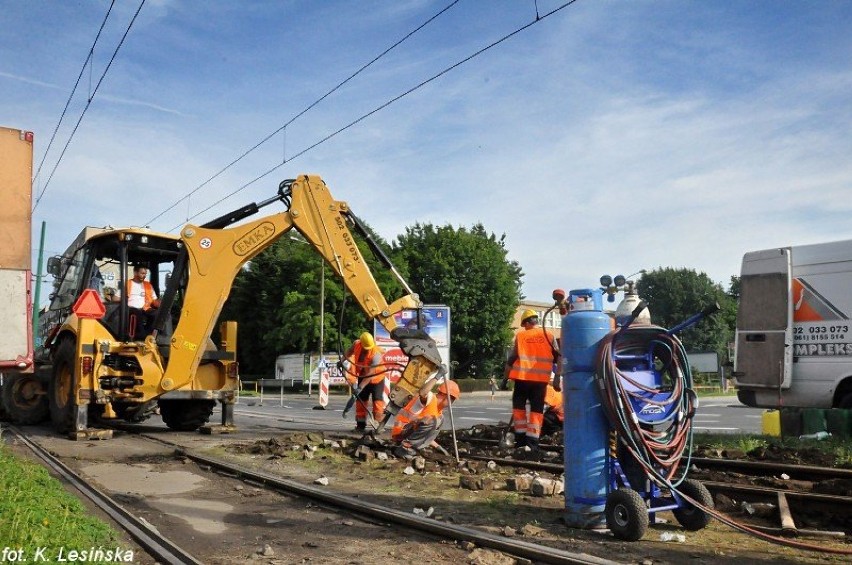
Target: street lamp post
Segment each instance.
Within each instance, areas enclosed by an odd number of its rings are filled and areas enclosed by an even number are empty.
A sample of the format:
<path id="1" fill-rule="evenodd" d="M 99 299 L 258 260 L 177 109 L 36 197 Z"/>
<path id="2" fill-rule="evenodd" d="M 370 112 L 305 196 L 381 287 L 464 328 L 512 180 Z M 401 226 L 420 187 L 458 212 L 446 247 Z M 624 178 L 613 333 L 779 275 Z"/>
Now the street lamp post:
<path id="1" fill-rule="evenodd" d="M 325 292 L 324 288 L 325 276 L 325 261 L 323 257 L 320 257 L 321 269 L 320 292 L 319 327 L 319 348 L 318 375 L 321 379 L 321 370 L 324 365 L 323 349 L 324 339 L 324 296 Z M 310 374 L 308 376 L 308 393 L 310 397 L 312 393 L 312 380 Z M 310 243 L 291 236 L 290 240 L 309 245 Z"/>
<path id="2" fill-rule="evenodd" d="M 320 370 L 318 371 L 320 379 L 322 378 L 322 370 L 325 366 L 323 353 L 324 337 L 324 292 L 325 270 L 325 260 L 321 257 L 320 301 L 319 320 L 320 327 L 319 350 L 319 359 L 318 366 Z M 311 393 L 310 386 L 310 378 L 309 381 L 309 397 Z"/>

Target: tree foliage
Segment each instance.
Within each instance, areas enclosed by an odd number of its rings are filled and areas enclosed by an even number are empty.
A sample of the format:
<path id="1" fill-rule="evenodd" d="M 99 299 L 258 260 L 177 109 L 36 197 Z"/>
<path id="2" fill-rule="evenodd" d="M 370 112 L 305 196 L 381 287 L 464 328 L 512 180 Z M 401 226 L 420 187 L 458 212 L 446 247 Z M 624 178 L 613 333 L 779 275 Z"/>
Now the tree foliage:
<path id="1" fill-rule="evenodd" d="M 688 351 L 716 351 L 724 359 L 727 351 L 727 344 L 731 341 L 736 313 L 736 300 L 726 293 L 721 285 L 711 280 L 705 273 L 683 268 L 661 268 L 647 273 L 638 281 L 637 287 L 640 297 L 648 303 L 653 324 L 668 328 L 673 327 L 717 301 L 722 309 L 719 313 L 682 332 L 679 336 Z"/>
<path id="2" fill-rule="evenodd" d="M 505 245 L 505 235 L 498 237 L 486 231 L 481 223 L 469 229 L 418 223 L 409 228 L 393 244 L 394 260 L 408 267 L 410 285 L 426 304 L 445 304 L 451 308 L 451 362 L 458 371 L 478 377 L 499 373 L 505 360 L 505 349 L 511 342 L 511 320 L 521 296 L 521 267 L 514 261 L 508 260 Z"/>
<path id="3" fill-rule="evenodd" d="M 229 298 L 223 310 L 222 319 L 236 320 L 238 324 L 238 356 L 244 374 L 269 374 L 273 369 L 276 357 L 280 354 L 314 352 L 319 350 L 322 257 L 312 246 L 302 239 L 285 236 L 257 256 L 238 274 Z M 325 264 L 323 352 L 337 352 L 345 350 L 364 330 L 372 331 L 372 322 L 363 312 L 330 266 Z M 363 239 L 356 237 L 359 247 L 377 283 L 389 302 L 403 295 L 402 287 L 389 271 L 375 259 Z M 373 238 L 388 254 L 391 248 L 375 234 Z"/>

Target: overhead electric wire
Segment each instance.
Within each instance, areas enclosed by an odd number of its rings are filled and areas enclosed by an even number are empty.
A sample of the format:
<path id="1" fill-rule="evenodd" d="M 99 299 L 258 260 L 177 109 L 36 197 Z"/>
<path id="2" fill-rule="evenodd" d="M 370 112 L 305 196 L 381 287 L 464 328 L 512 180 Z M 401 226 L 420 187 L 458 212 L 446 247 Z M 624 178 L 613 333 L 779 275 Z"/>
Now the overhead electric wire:
<path id="1" fill-rule="evenodd" d="M 117 55 L 146 1 L 147 0 L 141 0 L 140 4 L 113 53 L 94 89 L 91 93 L 84 108 L 71 133 L 41 192 L 36 200 L 31 212 L 34 213 L 46 191 L 73 138 L 105 77 Z"/>
<path id="2" fill-rule="evenodd" d="M 87 65 L 92 61 L 94 50 L 96 46 L 114 5 L 116 0 L 112 0 L 102 23 L 97 33 L 93 43 L 83 64 L 63 110 L 45 151 L 36 173 L 32 179 L 34 183 L 38 177 L 59 129 L 82 77 Z"/>
<path id="3" fill-rule="evenodd" d="M 461 0 L 453 0 L 451 3 L 397 41 L 334 87 L 294 116 L 281 126 L 269 134 L 198 186 L 144 224 L 149 225 L 187 199 L 233 166 L 294 122 L 369 67 L 441 15 Z"/>
<path id="4" fill-rule="evenodd" d="M 329 140 L 371 116 L 467 62 L 554 14 L 573 4 L 579 0 L 571 0 L 543 15 L 537 16 L 535 20 L 502 37 L 418 84 L 384 103 L 353 121 L 321 139 L 308 147 L 300 151 L 290 158 L 286 159 L 223 197 L 197 213 L 188 217 L 187 221 L 197 217 L 206 212 L 260 180 L 264 178 L 281 167 Z M 183 226 L 183 223 L 168 230 L 173 231 Z"/>

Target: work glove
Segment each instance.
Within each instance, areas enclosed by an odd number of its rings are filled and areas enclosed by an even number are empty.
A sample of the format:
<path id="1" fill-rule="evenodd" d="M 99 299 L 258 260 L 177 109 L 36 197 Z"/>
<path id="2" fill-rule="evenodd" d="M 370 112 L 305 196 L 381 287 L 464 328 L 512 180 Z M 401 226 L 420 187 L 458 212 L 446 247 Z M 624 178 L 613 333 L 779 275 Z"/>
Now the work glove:
<path id="1" fill-rule="evenodd" d="M 561 392 L 562 388 L 561 383 L 562 379 L 561 376 L 557 375 L 554 379 L 552 384 L 554 389 L 558 392 Z"/>
<path id="2" fill-rule="evenodd" d="M 508 382 L 508 378 L 504 378 L 501 382 L 499 387 L 501 391 L 505 391 L 509 390 Z"/>

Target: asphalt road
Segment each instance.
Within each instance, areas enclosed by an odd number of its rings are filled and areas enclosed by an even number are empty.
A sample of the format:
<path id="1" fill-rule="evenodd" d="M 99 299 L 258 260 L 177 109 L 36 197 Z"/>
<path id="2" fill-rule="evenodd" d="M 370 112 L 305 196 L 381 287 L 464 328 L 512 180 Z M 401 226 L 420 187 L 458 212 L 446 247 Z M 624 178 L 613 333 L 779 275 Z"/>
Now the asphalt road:
<path id="1" fill-rule="evenodd" d="M 318 404 L 317 396 L 286 394 L 282 396 L 276 393 L 262 397 L 242 397 L 235 410 L 236 425 L 257 428 L 296 430 L 324 430 L 335 431 L 352 430 L 354 426 L 354 409 L 343 419 L 341 415 L 348 397 L 332 394 L 325 410 L 314 409 Z M 763 409 L 750 408 L 742 405 L 732 396 L 701 398 L 694 422 L 694 431 L 698 433 L 760 433 Z M 453 405 L 452 416 L 456 429 L 469 428 L 477 424 L 494 424 L 509 421 L 511 409 L 511 393 L 499 392 L 493 400 L 488 392 L 465 394 Z M 218 421 L 218 416 L 214 416 L 210 422 Z"/>

